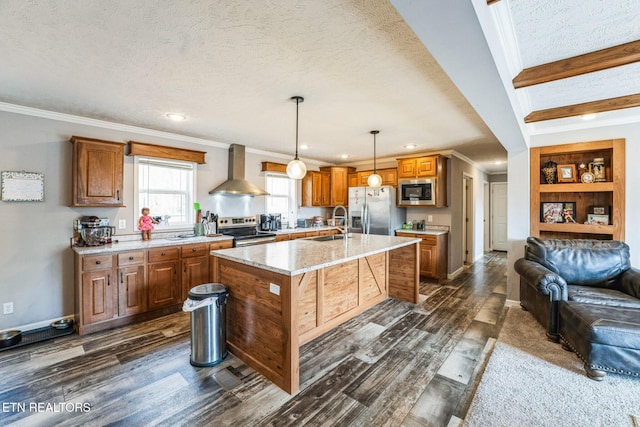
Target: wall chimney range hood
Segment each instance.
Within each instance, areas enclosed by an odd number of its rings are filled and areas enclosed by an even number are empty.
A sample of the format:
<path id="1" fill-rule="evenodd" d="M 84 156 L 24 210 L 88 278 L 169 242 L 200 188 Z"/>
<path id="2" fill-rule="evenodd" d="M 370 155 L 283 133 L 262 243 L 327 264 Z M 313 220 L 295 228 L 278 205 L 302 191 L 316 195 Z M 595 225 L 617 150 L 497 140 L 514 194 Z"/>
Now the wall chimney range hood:
<path id="1" fill-rule="evenodd" d="M 236 144 L 231 144 L 229 148 L 228 173 L 228 180 L 211 190 L 208 194 L 245 195 L 255 196 L 264 195 L 269 195 L 269 193 L 255 185 L 245 179 L 245 146 Z"/>

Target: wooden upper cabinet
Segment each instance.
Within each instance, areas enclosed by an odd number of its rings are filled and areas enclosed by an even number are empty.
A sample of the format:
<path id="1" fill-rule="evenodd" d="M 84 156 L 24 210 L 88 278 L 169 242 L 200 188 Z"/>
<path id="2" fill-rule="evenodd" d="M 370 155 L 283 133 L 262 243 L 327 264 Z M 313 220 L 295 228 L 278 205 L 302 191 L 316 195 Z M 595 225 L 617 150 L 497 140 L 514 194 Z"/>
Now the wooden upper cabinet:
<path id="1" fill-rule="evenodd" d="M 355 172 L 353 172 L 348 174 L 348 187 L 356 187 L 360 185 L 359 182 L 359 173 Z"/>
<path id="2" fill-rule="evenodd" d="M 321 167 L 320 170 L 324 172 L 329 172 L 330 176 L 330 183 L 329 206 L 346 205 L 348 204 L 348 198 L 349 174 L 353 172 L 356 169 L 349 167 Z"/>
<path id="3" fill-rule="evenodd" d="M 330 175 L 328 172 L 308 171 L 304 178 L 302 180 L 302 206 L 329 206 L 330 198 Z"/>
<path id="4" fill-rule="evenodd" d="M 400 159 L 398 161 L 398 178 L 408 179 L 420 177 L 428 177 L 437 175 L 437 156 L 426 156 L 424 157 Z"/>
<path id="5" fill-rule="evenodd" d="M 72 172 L 72 207 L 123 207 L 123 186 L 124 148 L 125 144 L 101 140 L 73 136 L 71 140 L 73 147 Z"/>
<path id="6" fill-rule="evenodd" d="M 366 171 L 353 172 L 348 174 L 348 187 L 368 186 L 368 177 L 373 174 L 373 170 L 364 170 Z M 381 176 L 382 180 L 382 185 L 397 186 L 397 168 L 387 168 L 383 169 L 377 169 L 377 173 Z"/>

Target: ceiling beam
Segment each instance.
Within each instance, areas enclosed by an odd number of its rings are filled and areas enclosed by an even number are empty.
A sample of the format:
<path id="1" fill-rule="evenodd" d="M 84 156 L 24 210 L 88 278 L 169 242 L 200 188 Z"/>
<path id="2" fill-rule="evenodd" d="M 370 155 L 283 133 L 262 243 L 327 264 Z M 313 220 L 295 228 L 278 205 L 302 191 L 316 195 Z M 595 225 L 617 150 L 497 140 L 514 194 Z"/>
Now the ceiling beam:
<path id="1" fill-rule="evenodd" d="M 516 89 L 575 76 L 583 74 L 607 69 L 640 61 L 640 40 L 620 45 L 557 61 L 524 69 L 513 79 L 513 84 Z"/>
<path id="2" fill-rule="evenodd" d="M 525 123 L 535 122 L 554 119 L 570 117 L 621 109 L 636 107 L 640 107 L 640 94 L 630 95 L 607 99 L 572 105 L 553 108 L 542 110 L 533 111 L 525 117 Z"/>

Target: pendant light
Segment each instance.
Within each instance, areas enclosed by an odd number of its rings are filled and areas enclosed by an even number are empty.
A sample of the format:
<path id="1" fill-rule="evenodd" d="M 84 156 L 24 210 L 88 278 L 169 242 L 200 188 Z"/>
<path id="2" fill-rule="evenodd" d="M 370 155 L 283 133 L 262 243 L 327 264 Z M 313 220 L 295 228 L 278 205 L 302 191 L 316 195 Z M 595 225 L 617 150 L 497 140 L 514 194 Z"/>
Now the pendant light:
<path id="1" fill-rule="evenodd" d="M 300 96 L 294 96 L 290 99 L 296 103 L 296 144 L 295 157 L 292 161 L 288 163 L 286 170 L 288 176 L 292 179 L 302 179 L 306 174 L 307 169 L 305 164 L 298 158 L 298 114 L 299 104 L 304 101 L 304 98 Z"/>
<path id="2" fill-rule="evenodd" d="M 373 130 L 369 132 L 374 135 L 374 169 L 373 174 L 369 176 L 367 182 L 369 187 L 377 188 L 381 186 L 382 182 L 381 176 L 377 174 L 376 165 L 376 135 L 380 132 L 377 130 Z"/>

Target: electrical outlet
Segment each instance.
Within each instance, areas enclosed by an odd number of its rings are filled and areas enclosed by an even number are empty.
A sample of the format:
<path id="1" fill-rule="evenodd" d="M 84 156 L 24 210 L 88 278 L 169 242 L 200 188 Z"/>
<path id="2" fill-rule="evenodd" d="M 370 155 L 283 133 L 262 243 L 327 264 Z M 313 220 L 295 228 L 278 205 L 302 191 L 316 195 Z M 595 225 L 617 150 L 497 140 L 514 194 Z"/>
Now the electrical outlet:
<path id="1" fill-rule="evenodd" d="M 280 295 L 280 286 L 276 284 L 272 283 L 270 283 L 269 291 L 274 294 L 276 295 Z"/>
<path id="2" fill-rule="evenodd" d="M 432 215 L 428 215 L 427 220 L 428 222 L 432 222 L 433 221 L 433 217 Z"/>
<path id="3" fill-rule="evenodd" d="M 12 314 L 14 311 L 13 302 L 3 303 L 3 314 L 7 315 L 8 314 Z"/>
<path id="4" fill-rule="evenodd" d="M 118 228 L 121 229 L 126 229 L 126 219 L 120 219 L 118 224 Z"/>

